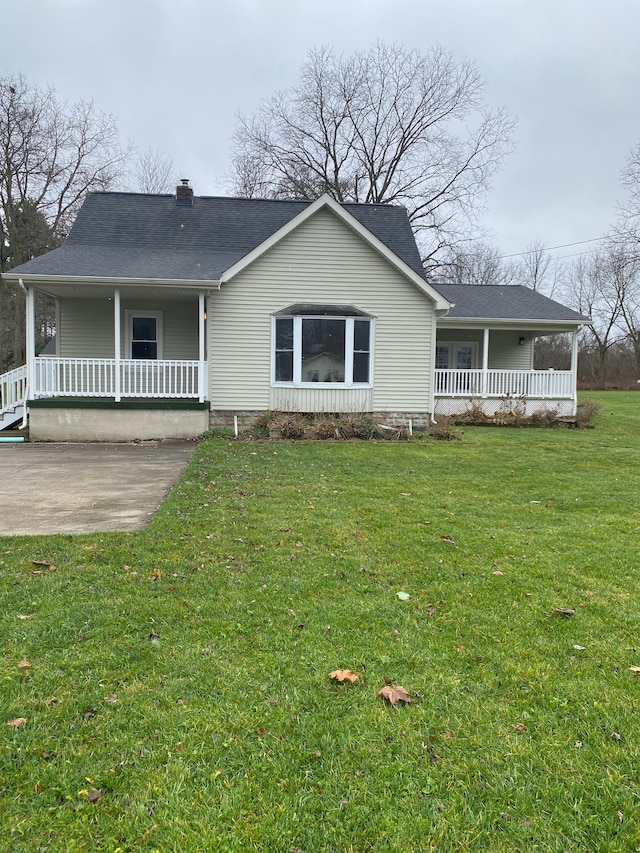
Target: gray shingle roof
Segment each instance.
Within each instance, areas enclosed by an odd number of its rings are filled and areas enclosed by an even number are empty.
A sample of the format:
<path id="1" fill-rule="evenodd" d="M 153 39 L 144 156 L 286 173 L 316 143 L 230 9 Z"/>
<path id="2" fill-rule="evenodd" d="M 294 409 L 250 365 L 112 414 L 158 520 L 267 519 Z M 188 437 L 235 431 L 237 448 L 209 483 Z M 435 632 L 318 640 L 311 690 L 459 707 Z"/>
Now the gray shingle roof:
<path id="1" fill-rule="evenodd" d="M 501 286 L 495 285 L 435 285 L 435 289 L 448 300 L 456 305 L 447 313 L 447 319 L 469 319 L 533 320 L 574 323 L 590 323 L 589 318 L 529 288 L 518 285 Z"/>
<path id="2" fill-rule="evenodd" d="M 176 204 L 175 196 L 125 193 L 91 193 L 86 197 L 64 246 L 11 270 L 11 274 L 201 281 L 217 281 L 223 272 L 259 245 L 306 208 L 311 201 L 281 201 L 216 197 L 195 197 L 193 206 Z M 344 208 L 416 272 L 424 275 L 413 233 L 405 209 L 396 206 L 344 204 Z"/>

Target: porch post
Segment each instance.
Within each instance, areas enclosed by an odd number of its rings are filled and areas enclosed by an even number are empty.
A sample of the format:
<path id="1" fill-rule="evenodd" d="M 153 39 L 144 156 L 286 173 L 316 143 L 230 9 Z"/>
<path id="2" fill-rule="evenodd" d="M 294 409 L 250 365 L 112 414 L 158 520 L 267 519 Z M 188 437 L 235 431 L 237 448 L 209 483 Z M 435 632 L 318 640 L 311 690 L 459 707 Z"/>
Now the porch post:
<path id="1" fill-rule="evenodd" d="M 205 294 L 202 290 L 199 294 L 199 355 L 198 378 L 198 388 L 199 402 L 204 402 L 205 396 L 205 304 Z"/>
<path id="2" fill-rule="evenodd" d="M 35 363 L 35 294 L 32 287 L 28 287 L 26 293 L 26 322 L 25 333 L 27 377 L 27 391 L 24 403 L 25 418 L 26 417 L 27 401 L 28 397 L 34 398 L 38 389 L 34 387 Z"/>
<path id="3" fill-rule="evenodd" d="M 488 364 L 489 342 L 489 328 L 483 328 L 483 355 L 482 368 L 483 372 L 482 387 L 482 394 L 486 399 L 488 392 Z"/>
<path id="4" fill-rule="evenodd" d="M 572 336 L 572 346 L 571 367 L 573 394 L 573 410 L 572 415 L 575 415 L 577 404 L 577 372 L 578 350 L 578 329 L 574 329 Z"/>
<path id="5" fill-rule="evenodd" d="M 117 287 L 114 291 L 114 354 L 115 368 L 114 387 L 115 401 L 120 403 L 121 397 L 121 378 L 120 373 L 121 363 L 121 334 L 120 311 L 120 291 Z"/>

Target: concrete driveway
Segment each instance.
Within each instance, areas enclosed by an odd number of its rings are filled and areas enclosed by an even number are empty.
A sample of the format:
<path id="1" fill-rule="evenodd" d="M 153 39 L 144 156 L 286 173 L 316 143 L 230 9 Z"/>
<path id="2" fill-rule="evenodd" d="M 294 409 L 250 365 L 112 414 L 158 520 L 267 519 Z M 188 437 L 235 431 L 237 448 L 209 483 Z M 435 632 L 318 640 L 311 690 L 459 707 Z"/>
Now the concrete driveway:
<path id="1" fill-rule="evenodd" d="M 196 442 L 168 440 L 125 444 L 70 444 L 48 443 L 0 444 L 0 535 L 71 533 L 85 533 L 101 531 L 129 531 L 144 528 L 164 498 L 181 475 L 196 448 Z"/>

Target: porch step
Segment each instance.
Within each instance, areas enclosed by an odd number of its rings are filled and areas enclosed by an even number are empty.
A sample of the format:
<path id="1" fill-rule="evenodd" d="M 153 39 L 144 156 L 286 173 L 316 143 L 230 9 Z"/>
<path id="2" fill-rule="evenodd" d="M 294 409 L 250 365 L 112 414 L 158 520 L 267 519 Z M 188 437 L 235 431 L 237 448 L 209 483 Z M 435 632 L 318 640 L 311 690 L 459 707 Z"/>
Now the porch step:
<path id="1" fill-rule="evenodd" d="M 0 413 L 0 432 L 5 433 L 14 428 L 15 430 L 17 424 L 21 422 L 23 417 L 23 405 L 18 405 L 18 406 Z"/>

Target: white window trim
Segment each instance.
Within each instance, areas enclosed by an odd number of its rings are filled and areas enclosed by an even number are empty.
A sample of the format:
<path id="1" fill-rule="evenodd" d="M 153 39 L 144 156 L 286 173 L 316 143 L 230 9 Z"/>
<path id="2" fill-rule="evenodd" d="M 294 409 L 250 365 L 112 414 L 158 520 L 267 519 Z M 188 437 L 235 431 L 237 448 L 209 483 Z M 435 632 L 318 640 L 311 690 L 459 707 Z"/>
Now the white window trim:
<path id="1" fill-rule="evenodd" d="M 271 387 L 314 389 L 371 389 L 373 385 L 374 331 L 374 319 L 369 316 L 333 316 L 308 314 L 291 316 L 282 314 L 272 317 L 271 370 Z M 340 382 L 302 382 L 302 320 L 309 319 L 333 319 L 345 321 L 345 377 L 350 377 L 348 381 Z M 276 323 L 277 319 L 293 319 L 293 382 L 275 381 L 275 357 Z M 369 381 L 365 383 L 353 382 L 354 328 L 354 320 L 365 320 L 369 322 Z"/>
<path id="2" fill-rule="evenodd" d="M 143 318 L 152 317 L 156 319 L 157 342 L 157 360 L 163 360 L 163 312 L 157 310 L 129 309 L 125 311 L 126 337 L 126 351 L 125 358 L 132 359 L 133 318 Z"/>

